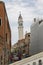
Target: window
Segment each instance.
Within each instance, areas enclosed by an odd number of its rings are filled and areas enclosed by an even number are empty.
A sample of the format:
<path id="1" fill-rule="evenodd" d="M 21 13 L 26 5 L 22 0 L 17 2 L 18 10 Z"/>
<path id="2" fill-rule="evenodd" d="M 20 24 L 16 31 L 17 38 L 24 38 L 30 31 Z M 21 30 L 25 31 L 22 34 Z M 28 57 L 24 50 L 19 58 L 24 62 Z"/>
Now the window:
<path id="1" fill-rule="evenodd" d="M 30 37 L 30 35 L 27 36 Z"/>
<path id="2" fill-rule="evenodd" d="M 22 26 L 22 23 L 19 23 L 19 26 Z"/>
<path id="3" fill-rule="evenodd" d="M 36 62 L 33 62 L 33 65 L 36 65 Z"/>
<path id="4" fill-rule="evenodd" d="M 22 26 L 22 22 L 20 25 Z"/>
<path id="5" fill-rule="evenodd" d="M 0 19 L 0 27 L 1 25 L 1 17 Z"/>
<path id="6" fill-rule="evenodd" d="M 39 60 L 39 65 L 42 65 L 42 60 Z"/>
<path id="7" fill-rule="evenodd" d="M 7 41 L 7 32 L 6 34 L 6 43 Z"/>

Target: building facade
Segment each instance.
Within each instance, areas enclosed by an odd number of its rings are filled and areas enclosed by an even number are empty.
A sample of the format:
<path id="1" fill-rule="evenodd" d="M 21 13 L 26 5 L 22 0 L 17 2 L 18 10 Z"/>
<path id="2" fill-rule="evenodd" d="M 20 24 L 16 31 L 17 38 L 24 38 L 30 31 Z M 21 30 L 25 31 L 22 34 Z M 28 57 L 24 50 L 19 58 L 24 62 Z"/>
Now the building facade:
<path id="1" fill-rule="evenodd" d="M 23 19 L 21 15 L 21 12 L 18 18 L 18 30 L 19 40 L 23 39 Z"/>
<path id="2" fill-rule="evenodd" d="M 29 50 L 30 38 L 30 33 L 26 33 L 25 36 L 25 38 L 20 40 L 17 40 L 19 41 L 15 44 L 14 44 L 12 48 L 13 48 L 13 52 L 16 48 L 17 52 L 19 49 L 24 57 L 30 56 L 29 55 Z"/>
<path id="3" fill-rule="evenodd" d="M 18 46 L 16 42 L 11 48 L 11 52 L 13 53 L 17 53 L 18 47 Z"/>
<path id="4" fill-rule="evenodd" d="M 17 46 L 18 44 L 18 50 L 22 50 L 21 51 L 23 55 L 25 52 L 25 46 L 24 48 L 25 43 L 25 39 L 20 39 L 22 40 L 18 40 Z M 20 48 L 21 48 L 22 49 L 20 49 Z"/>
<path id="5" fill-rule="evenodd" d="M 11 50 L 11 32 L 8 19 L 5 6 L 4 2 L 0 1 L 0 65 L 8 65 L 9 61 L 10 61 L 9 58 Z"/>
<path id="6" fill-rule="evenodd" d="M 28 56 L 29 54 L 29 50 L 30 38 L 30 33 L 26 33 L 25 36 L 25 52 Z"/>
<path id="7" fill-rule="evenodd" d="M 31 27 L 31 35 L 30 38 L 31 36 L 30 43 L 30 55 L 32 55 L 43 51 L 43 20 L 36 20 L 38 19 L 34 20 L 34 22 Z"/>

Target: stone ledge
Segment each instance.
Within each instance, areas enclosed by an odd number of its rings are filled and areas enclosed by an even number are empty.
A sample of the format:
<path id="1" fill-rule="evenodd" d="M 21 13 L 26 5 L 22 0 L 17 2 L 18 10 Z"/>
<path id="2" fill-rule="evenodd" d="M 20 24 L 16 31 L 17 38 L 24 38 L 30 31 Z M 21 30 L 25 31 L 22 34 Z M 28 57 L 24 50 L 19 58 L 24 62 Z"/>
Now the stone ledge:
<path id="1" fill-rule="evenodd" d="M 11 65 L 22 65 L 26 63 L 30 62 L 39 58 L 43 57 L 43 52 L 41 52 L 37 54 L 27 58 L 20 61 L 18 61 L 14 63 L 10 64 Z"/>

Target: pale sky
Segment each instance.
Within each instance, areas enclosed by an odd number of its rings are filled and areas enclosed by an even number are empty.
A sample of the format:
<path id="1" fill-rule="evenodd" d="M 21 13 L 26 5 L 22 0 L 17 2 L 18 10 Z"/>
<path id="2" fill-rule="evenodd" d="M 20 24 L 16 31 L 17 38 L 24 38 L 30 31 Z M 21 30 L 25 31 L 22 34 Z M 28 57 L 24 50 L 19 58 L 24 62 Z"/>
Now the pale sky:
<path id="1" fill-rule="evenodd" d="M 27 32 L 30 32 L 30 27 L 33 22 L 33 18 L 43 18 L 43 0 L 0 0 L 0 1 L 4 1 L 6 6 L 7 13 L 10 25 L 11 31 L 11 38 L 12 36 L 11 40 L 12 38 L 11 42 L 12 40 L 12 45 L 16 43 L 18 40 L 18 20 L 19 12 L 20 10 L 23 18 L 24 32 L 24 36 L 27 30 Z"/>

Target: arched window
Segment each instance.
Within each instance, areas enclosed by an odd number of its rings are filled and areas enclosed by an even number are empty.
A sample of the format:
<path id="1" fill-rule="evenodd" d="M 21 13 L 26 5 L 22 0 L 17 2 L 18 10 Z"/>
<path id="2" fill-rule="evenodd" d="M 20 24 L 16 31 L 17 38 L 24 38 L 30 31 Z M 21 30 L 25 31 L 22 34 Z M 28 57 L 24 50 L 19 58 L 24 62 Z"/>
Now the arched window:
<path id="1" fill-rule="evenodd" d="M 39 60 L 39 65 L 42 65 L 42 60 Z"/>
<path id="2" fill-rule="evenodd" d="M 33 65 L 36 65 L 36 62 L 33 62 Z"/>

